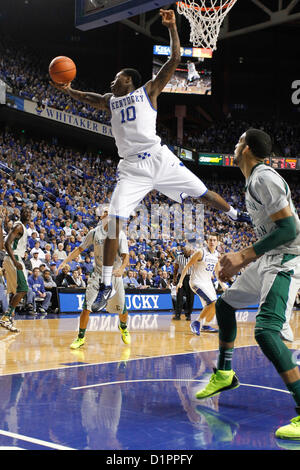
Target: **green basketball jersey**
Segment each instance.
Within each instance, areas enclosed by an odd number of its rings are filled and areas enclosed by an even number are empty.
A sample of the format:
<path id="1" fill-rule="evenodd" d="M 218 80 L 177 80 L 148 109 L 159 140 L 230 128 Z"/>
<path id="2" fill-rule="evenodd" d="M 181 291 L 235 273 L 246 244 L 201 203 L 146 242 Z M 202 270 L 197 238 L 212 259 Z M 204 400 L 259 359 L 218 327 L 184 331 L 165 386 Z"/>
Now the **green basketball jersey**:
<path id="1" fill-rule="evenodd" d="M 18 225 L 22 225 L 23 229 L 23 235 L 20 237 L 15 239 L 12 244 L 12 249 L 15 255 L 21 258 L 24 258 L 25 252 L 27 248 L 27 238 L 28 238 L 27 234 L 27 230 L 25 226 L 19 221 L 17 221 L 13 224 L 13 228 Z"/>
<path id="2" fill-rule="evenodd" d="M 268 254 L 277 254 L 282 253 L 300 255 L 300 221 L 291 197 L 290 188 L 284 179 L 272 168 L 264 164 L 258 164 L 253 168 L 249 177 L 246 181 L 246 204 L 247 210 L 252 220 L 256 234 L 259 239 L 267 235 L 277 228 L 276 224 L 271 220 L 270 216 L 278 212 L 289 205 L 295 220 L 297 233 L 297 237 L 292 241 L 280 246 L 275 249 L 268 252 Z"/>

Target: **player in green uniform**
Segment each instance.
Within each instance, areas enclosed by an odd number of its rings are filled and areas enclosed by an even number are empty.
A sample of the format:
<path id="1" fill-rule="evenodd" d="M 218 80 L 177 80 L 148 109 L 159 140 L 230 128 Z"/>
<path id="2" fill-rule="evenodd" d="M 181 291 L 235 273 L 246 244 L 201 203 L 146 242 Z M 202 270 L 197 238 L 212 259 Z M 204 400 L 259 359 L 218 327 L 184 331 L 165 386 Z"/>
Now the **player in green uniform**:
<path id="1" fill-rule="evenodd" d="M 195 394 L 198 399 L 205 398 L 239 387 L 239 381 L 231 365 L 237 329 L 235 310 L 252 304 L 259 303 L 255 327 L 255 339 L 265 355 L 273 364 L 296 402 L 296 412 L 300 415 L 300 373 L 292 354 L 280 337 L 280 332 L 284 324 L 289 320 L 297 292 L 300 286 L 300 221 L 292 200 L 290 190 L 285 180 L 272 168 L 264 164 L 264 158 L 270 155 L 272 147 L 270 136 L 261 130 L 250 129 L 241 136 L 235 150 L 235 160 L 246 179 L 246 206 L 254 225 L 258 239 L 253 245 L 238 252 L 225 254 L 221 259 L 219 276 L 222 281 L 226 281 L 246 267 L 244 271 L 235 282 L 216 302 L 216 314 L 219 327 L 219 354 L 217 367 L 207 386 Z M 278 429 L 276 433 L 277 438 L 300 440 L 300 416 L 291 420 L 291 423 Z"/>
<path id="2" fill-rule="evenodd" d="M 0 326 L 5 328 L 13 332 L 18 332 L 13 319 L 16 308 L 28 291 L 27 274 L 23 261 L 24 256 L 27 246 L 27 235 L 26 224 L 31 220 L 31 212 L 29 208 L 21 209 L 20 220 L 15 222 L 4 243 L 4 246 L 7 253 L 3 262 L 3 268 L 5 272 L 5 276 L 7 283 L 7 290 L 8 294 L 12 294 L 9 304 L 9 308 L 0 319 Z"/>
<path id="3" fill-rule="evenodd" d="M 80 316 L 79 332 L 77 337 L 70 346 L 71 349 L 77 349 L 85 344 L 85 335 L 93 303 L 97 295 L 102 272 L 104 242 L 107 236 L 107 216 L 102 216 L 101 223 L 95 228 L 89 231 L 82 243 L 71 252 L 64 260 L 58 268 L 60 270 L 85 250 L 92 246 L 94 247 L 94 252 L 95 258 L 93 271 L 88 279 L 83 309 Z M 122 230 L 119 235 L 119 242 L 118 251 L 115 259 L 114 268 L 113 285 L 115 294 L 109 300 L 106 309 L 110 313 L 117 313 L 119 316 L 119 328 L 123 342 L 129 346 L 131 342 L 131 337 L 127 326 L 128 314 L 126 306 L 125 293 L 122 276 L 125 269 L 129 261 L 128 243 L 125 234 Z"/>

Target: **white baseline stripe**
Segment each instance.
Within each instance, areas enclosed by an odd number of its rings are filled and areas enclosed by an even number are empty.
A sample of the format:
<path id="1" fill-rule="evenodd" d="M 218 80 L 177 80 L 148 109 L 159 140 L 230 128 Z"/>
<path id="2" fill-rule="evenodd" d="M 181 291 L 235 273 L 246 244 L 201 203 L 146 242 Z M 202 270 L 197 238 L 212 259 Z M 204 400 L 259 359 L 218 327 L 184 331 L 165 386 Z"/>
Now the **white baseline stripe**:
<path id="1" fill-rule="evenodd" d="M 250 384 L 246 384 L 240 383 L 241 386 L 251 387 L 264 389 L 269 390 L 276 391 L 289 394 L 291 393 L 287 390 L 280 389 L 264 386 Z"/>
<path id="2" fill-rule="evenodd" d="M 38 439 L 10 432 L 2 430 L 0 430 L 0 434 L 9 437 L 25 441 L 51 448 L 58 450 L 77 450 L 72 448 L 67 447 L 57 444 L 52 443 Z"/>
<path id="3" fill-rule="evenodd" d="M 175 382 L 173 381 L 180 382 L 188 382 L 186 381 L 193 382 L 203 382 L 203 380 L 187 379 L 135 379 L 137 380 L 133 380 L 117 381 L 113 382 L 101 383 L 89 385 L 78 387 L 71 388 L 71 390 L 78 390 L 90 388 L 99 387 L 107 385 L 123 384 L 128 383 L 150 382 Z"/>
<path id="4" fill-rule="evenodd" d="M 71 388 L 71 390 L 81 390 L 83 389 L 99 387 L 108 385 L 123 384 L 129 383 L 148 382 L 197 382 L 199 383 L 204 382 L 206 383 L 208 381 L 197 379 L 179 379 L 173 378 L 175 379 L 143 379 L 131 380 L 119 381 L 95 384 L 78 387 Z M 241 386 L 251 387 L 264 389 L 269 390 L 276 391 L 289 394 L 290 392 L 286 390 L 269 387 L 265 386 L 249 384 L 244 384 L 240 383 Z"/>

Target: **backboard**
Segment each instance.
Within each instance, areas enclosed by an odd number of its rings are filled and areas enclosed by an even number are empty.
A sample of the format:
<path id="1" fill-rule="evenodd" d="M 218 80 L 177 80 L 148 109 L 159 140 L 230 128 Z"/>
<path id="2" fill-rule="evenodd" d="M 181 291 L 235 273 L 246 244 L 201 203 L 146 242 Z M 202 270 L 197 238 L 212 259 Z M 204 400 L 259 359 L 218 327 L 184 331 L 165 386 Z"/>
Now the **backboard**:
<path id="1" fill-rule="evenodd" d="M 170 1 L 162 0 L 83 0 L 76 0 L 75 5 L 75 25 L 78 29 L 86 31 L 124 20 L 124 19 L 139 15 L 151 10 L 156 10 L 167 5 L 170 5 Z"/>

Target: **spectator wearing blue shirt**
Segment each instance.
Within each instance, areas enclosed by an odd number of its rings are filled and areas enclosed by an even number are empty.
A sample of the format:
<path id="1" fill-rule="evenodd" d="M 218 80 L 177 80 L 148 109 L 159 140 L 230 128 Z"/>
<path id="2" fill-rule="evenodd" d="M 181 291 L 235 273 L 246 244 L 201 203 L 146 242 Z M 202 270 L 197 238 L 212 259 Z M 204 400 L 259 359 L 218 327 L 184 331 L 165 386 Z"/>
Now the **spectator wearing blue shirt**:
<path id="1" fill-rule="evenodd" d="M 151 261 L 147 261 L 145 266 L 144 269 L 147 273 L 152 271 L 152 263 Z"/>
<path id="2" fill-rule="evenodd" d="M 159 269 L 156 276 L 153 279 L 154 283 L 154 287 L 158 287 L 159 286 L 162 279 L 163 270 Z"/>
<path id="3" fill-rule="evenodd" d="M 70 245 L 71 249 L 72 252 L 76 247 L 76 240 L 74 235 L 71 235 L 69 238 L 68 245 Z"/>
<path id="4" fill-rule="evenodd" d="M 44 199 L 42 194 L 41 193 L 38 197 L 37 204 L 39 210 L 42 211 L 44 207 L 45 203 Z"/>
<path id="5" fill-rule="evenodd" d="M 79 257 L 76 258 L 72 260 L 72 261 L 68 263 L 70 267 L 70 271 L 73 272 L 75 270 L 76 270 L 81 267 L 81 265 L 79 261 Z"/>
<path id="6" fill-rule="evenodd" d="M 173 266 L 170 261 L 166 261 L 165 265 L 164 265 L 161 267 L 162 271 L 165 271 L 171 274 L 173 274 L 174 269 Z"/>
<path id="7" fill-rule="evenodd" d="M 93 270 L 93 262 L 92 264 L 90 256 L 87 255 L 82 265 L 83 272 L 84 274 L 91 273 Z"/>
<path id="8" fill-rule="evenodd" d="M 66 202 L 64 197 L 57 197 L 56 200 L 56 202 L 59 202 L 61 209 L 63 209 L 64 211 L 66 204 Z"/>
<path id="9" fill-rule="evenodd" d="M 54 229 L 57 236 L 58 236 L 63 229 L 61 226 L 60 221 L 58 220 L 55 221 Z"/>
<path id="10" fill-rule="evenodd" d="M 27 303 L 33 306 L 33 310 L 36 311 L 36 299 L 44 299 L 41 303 L 40 312 L 42 313 L 46 313 L 50 306 L 52 294 L 50 291 L 46 291 L 45 289 L 43 277 L 40 274 L 39 268 L 33 268 L 33 274 L 28 277 L 28 282 L 29 290 L 27 294 Z"/>
<path id="11" fill-rule="evenodd" d="M 132 270 L 129 270 L 127 274 L 128 275 L 123 278 L 123 282 L 124 288 L 138 288 L 139 286 L 139 284 L 137 280 L 134 276 L 134 274 Z"/>
<path id="12" fill-rule="evenodd" d="M 35 244 L 38 240 L 38 233 L 35 231 L 32 232 L 30 237 L 28 237 L 28 245 L 30 249 L 30 250 L 34 248 Z"/>

